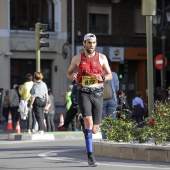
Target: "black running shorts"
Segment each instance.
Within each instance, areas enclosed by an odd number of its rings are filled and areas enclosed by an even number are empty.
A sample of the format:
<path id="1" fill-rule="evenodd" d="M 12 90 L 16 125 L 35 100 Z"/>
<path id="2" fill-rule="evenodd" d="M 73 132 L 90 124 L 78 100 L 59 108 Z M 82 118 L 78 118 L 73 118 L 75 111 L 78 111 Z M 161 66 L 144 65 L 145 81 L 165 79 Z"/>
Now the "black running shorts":
<path id="1" fill-rule="evenodd" d="M 81 112 L 83 117 L 90 116 L 92 116 L 93 120 L 93 124 L 98 125 L 100 124 L 101 119 L 102 115 L 103 99 L 103 92 L 89 93 L 84 92 L 80 91 L 78 91 L 78 100 L 80 111 Z"/>

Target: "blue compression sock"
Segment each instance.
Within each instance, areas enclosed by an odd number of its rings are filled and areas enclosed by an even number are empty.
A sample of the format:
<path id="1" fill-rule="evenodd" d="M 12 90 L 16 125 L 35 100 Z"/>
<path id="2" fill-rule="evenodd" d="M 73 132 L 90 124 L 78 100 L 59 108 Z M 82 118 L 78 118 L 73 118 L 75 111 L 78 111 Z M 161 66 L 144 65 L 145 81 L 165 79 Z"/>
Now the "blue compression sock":
<path id="1" fill-rule="evenodd" d="M 85 129 L 84 132 L 85 140 L 87 153 L 92 153 L 92 129 Z"/>

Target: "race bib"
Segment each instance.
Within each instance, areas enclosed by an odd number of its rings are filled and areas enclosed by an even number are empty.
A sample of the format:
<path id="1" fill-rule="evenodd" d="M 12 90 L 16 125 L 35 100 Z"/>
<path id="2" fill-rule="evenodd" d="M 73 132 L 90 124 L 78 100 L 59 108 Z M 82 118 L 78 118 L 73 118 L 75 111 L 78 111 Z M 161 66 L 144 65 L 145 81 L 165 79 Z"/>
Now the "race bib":
<path id="1" fill-rule="evenodd" d="M 89 76 L 82 76 L 82 85 L 85 86 L 90 86 L 97 85 L 98 84 L 98 80 Z"/>

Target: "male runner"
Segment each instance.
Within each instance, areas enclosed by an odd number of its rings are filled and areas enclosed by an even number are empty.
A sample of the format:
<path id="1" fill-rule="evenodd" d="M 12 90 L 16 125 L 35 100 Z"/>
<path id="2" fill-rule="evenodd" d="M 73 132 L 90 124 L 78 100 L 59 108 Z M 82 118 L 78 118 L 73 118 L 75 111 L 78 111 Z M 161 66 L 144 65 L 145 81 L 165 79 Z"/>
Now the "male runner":
<path id="1" fill-rule="evenodd" d="M 102 114 L 103 100 L 103 81 L 107 81 L 112 79 L 112 74 L 106 56 L 102 54 L 95 51 L 95 50 L 97 43 L 96 37 L 93 33 L 89 33 L 84 36 L 84 38 L 83 45 L 85 49 L 85 52 L 80 54 L 73 57 L 71 64 L 67 72 L 67 76 L 71 81 L 76 80 L 77 80 L 78 99 L 79 107 L 84 119 L 85 125 L 84 135 L 85 137 L 86 147 L 88 158 L 88 162 L 89 166 L 95 166 L 99 165 L 96 162 L 94 157 L 92 153 L 92 132 L 94 135 L 98 131 L 101 119 Z M 77 73 L 73 72 L 78 68 L 78 72 Z M 105 71 L 105 75 L 104 77 L 104 73 Z"/>

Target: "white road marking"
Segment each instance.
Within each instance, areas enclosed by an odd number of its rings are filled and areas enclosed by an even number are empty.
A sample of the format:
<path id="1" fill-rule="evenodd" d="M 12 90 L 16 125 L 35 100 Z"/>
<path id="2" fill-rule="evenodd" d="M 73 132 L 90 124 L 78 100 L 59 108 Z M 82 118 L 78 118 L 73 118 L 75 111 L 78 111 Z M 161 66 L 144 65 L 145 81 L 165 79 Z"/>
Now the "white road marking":
<path id="1" fill-rule="evenodd" d="M 87 162 L 82 161 L 82 159 L 77 160 L 77 157 L 76 160 L 74 158 L 62 157 L 58 157 L 58 153 L 62 153 L 62 152 L 64 153 L 72 151 L 74 151 L 77 149 L 70 149 L 68 150 L 64 150 L 60 151 L 62 150 L 51 151 L 39 154 L 38 155 L 38 156 L 48 160 L 62 161 L 66 162 L 66 161 L 74 163 L 87 164 Z M 139 164 L 138 166 L 136 165 L 129 165 L 126 163 L 122 163 L 118 164 L 118 162 L 115 164 L 112 163 L 112 162 L 109 164 L 104 163 L 97 161 L 99 164 L 99 165 L 106 166 L 115 167 L 136 168 L 141 168 L 142 165 L 142 169 L 147 169 L 162 170 L 166 170 L 166 169 L 170 170 L 170 168 L 168 167 L 161 167 L 161 166 L 160 164 L 158 168 L 158 165 L 152 166 L 153 165 L 148 166 L 148 164 Z M 57 157 L 52 157 L 52 156 L 56 156 Z M 163 164 L 162 166 L 164 166 Z"/>

